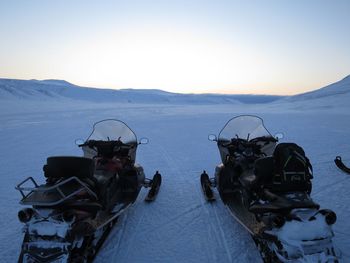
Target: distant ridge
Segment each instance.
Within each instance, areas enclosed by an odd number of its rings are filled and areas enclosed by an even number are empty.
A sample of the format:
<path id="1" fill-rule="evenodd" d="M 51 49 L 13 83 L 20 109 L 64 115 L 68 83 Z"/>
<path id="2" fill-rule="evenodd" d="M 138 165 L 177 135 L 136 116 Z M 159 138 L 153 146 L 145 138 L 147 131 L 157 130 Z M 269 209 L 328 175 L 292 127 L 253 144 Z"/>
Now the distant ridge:
<path id="1" fill-rule="evenodd" d="M 47 84 L 59 85 L 64 86 L 75 86 L 75 85 L 69 82 L 64 80 L 52 79 L 48 79 L 46 80 L 34 80 L 32 81 L 36 81 L 40 83 Z"/>
<path id="2" fill-rule="evenodd" d="M 344 114 L 348 114 L 350 111 L 350 75 L 339 81 L 316 90 L 296 95 L 283 98 L 270 103 L 268 107 L 275 112 L 283 112 L 287 110 L 290 110 L 298 112 L 310 111 L 328 113 L 333 112 Z"/>
<path id="3" fill-rule="evenodd" d="M 293 100 L 291 101 L 302 100 L 310 100 L 317 99 L 325 97 L 340 95 L 349 95 L 350 97 L 350 75 L 349 75 L 344 78 L 334 83 L 313 91 L 300 94 L 289 97 L 287 100 Z"/>
<path id="4" fill-rule="evenodd" d="M 25 100 L 63 100 L 67 99 L 72 100 L 78 100 L 96 102 L 112 102 L 135 103 L 154 103 L 177 104 L 239 104 L 243 103 L 250 104 L 255 104 L 268 103 L 283 98 L 283 96 L 265 95 L 233 95 L 211 94 L 183 94 L 175 93 L 154 89 L 149 90 L 141 89 L 119 89 L 121 90 L 91 88 L 78 86 L 63 80 L 50 79 L 46 80 L 24 80 L 0 78 L 0 100 L 14 100 L 18 99 Z"/>

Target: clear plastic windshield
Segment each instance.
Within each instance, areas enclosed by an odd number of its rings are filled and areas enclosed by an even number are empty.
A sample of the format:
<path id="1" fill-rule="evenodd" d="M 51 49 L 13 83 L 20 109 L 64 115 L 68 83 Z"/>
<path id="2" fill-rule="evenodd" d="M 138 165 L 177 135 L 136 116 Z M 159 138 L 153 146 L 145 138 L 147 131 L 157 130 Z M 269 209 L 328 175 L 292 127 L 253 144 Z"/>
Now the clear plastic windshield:
<path id="1" fill-rule="evenodd" d="M 104 141 L 121 140 L 123 143 L 128 144 L 137 144 L 137 138 L 135 134 L 124 122 L 118 120 L 110 119 L 106 119 L 108 120 L 103 120 L 98 122 L 94 124 L 92 133 L 90 135 L 87 140 L 100 140 Z"/>
<path id="2" fill-rule="evenodd" d="M 218 139 L 220 141 L 228 141 L 234 138 L 238 138 L 247 140 L 251 140 L 255 138 L 266 136 L 272 136 L 265 127 L 262 119 L 256 116 L 248 115 L 243 115 L 230 119 L 224 127 L 219 134 Z"/>

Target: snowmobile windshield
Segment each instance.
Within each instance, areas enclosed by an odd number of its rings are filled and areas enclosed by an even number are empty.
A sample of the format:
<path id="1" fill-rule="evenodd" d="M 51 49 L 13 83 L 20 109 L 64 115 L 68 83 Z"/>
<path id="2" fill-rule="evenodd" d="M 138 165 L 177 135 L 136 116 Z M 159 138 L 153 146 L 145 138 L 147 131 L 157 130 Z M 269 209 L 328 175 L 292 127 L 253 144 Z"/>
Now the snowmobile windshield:
<path id="1" fill-rule="evenodd" d="M 137 139 L 136 134 L 123 122 L 118 120 L 110 119 L 106 119 L 108 120 L 103 120 L 98 122 L 94 124 L 92 133 L 90 135 L 87 140 L 87 141 L 91 140 L 114 141 L 119 140 L 125 144 L 137 144 Z"/>
<path id="2" fill-rule="evenodd" d="M 263 137 L 273 137 L 265 127 L 261 118 L 256 116 L 250 115 L 244 115 L 233 118 L 228 121 L 224 127 L 220 132 L 218 138 L 219 141 L 229 141 L 236 138 L 245 140 L 249 141 L 256 138 Z"/>

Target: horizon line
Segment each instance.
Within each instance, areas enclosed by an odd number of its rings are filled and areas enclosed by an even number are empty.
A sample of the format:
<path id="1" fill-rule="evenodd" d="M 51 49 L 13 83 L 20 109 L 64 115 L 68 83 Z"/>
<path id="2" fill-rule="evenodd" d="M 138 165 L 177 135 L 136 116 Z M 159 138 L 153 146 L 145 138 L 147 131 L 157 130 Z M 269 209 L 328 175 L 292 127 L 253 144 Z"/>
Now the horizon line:
<path id="1" fill-rule="evenodd" d="M 254 93 L 236 93 L 214 92 L 179 92 L 175 92 L 159 88 L 132 88 L 128 87 L 124 88 L 114 88 L 106 87 L 90 86 L 75 84 L 67 80 L 63 79 L 58 79 L 53 78 L 45 79 L 35 79 L 37 78 L 29 79 L 25 79 L 6 77 L 0 77 L 0 80 L 7 80 L 28 81 L 36 81 L 40 82 L 49 81 L 63 82 L 67 85 L 70 85 L 83 88 L 94 89 L 122 91 L 123 90 L 148 91 L 146 90 L 153 91 L 159 91 L 167 93 L 175 94 L 190 95 L 218 95 L 235 96 L 233 95 L 240 96 L 264 96 L 285 97 L 289 97 L 303 94 L 311 92 L 328 86 L 343 80 L 350 77 L 350 74 L 336 81 L 314 89 L 300 93 L 282 95 L 280 94 Z M 56 84 L 52 83 L 54 85 L 60 85 Z"/>

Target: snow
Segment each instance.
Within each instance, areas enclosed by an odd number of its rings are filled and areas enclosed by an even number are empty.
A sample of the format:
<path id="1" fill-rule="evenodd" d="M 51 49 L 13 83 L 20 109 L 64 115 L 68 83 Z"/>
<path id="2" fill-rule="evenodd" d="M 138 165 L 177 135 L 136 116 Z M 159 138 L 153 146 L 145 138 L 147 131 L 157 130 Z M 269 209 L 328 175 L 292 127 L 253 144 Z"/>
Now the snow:
<path id="1" fill-rule="evenodd" d="M 284 226 L 280 229 L 276 231 L 280 240 L 294 241 L 307 240 L 314 240 L 321 239 L 327 237 L 332 237 L 331 231 L 331 227 L 326 223 L 324 216 L 319 213 L 317 215 L 317 210 L 310 210 L 312 209 L 304 211 L 296 211 L 296 214 L 301 214 L 306 213 L 306 217 L 300 221 L 294 220 L 285 222 Z M 308 219 L 313 216 L 315 219 L 311 221 Z"/>
<path id="2" fill-rule="evenodd" d="M 96 102 L 142 103 L 143 104 L 147 103 L 154 104 L 154 103 L 179 104 L 183 103 L 188 104 L 213 104 L 252 103 L 264 103 L 274 101 L 283 97 L 280 96 L 262 95 L 230 95 L 208 94 L 184 94 L 172 93 L 159 90 L 119 89 L 121 90 L 89 88 L 77 86 L 62 80 L 42 80 L 44 81 L 32 80 L 0 79 L 0 101 L 7 100 L 15 100 L 19 99 L 23 100 L 46 101 L 55 101 L 64 99 L 68 99 Z"/>
<path id="3" fill-rule="evenodd" d="M 350 164 L 350 111 L 343 94 L 334 94 L 323 98 L 298 100 L 292 101 L 278 101 L 262 104 L 226 103 L 202 101 L 194 95 L 191 100 L 174 103 L 159 100 L 151 103 L 152 95 L 145 99 L 147 103 L 138 102 L 133 103 L 108 101 L 104 103 L 83 101 L 78 101 L 73 98 L 35 99 L 26 95 L 26 99 L 2 97 L 0 107 L 0 144 L 2 148 L 0 155 L 0 175 L 2 179 L 0 186 L 0 203 L 4 210 L 0 219 L 1 232 L 0 239 L 0 262 L 16 262 L 23 236 L 21 232 L 22 225 L 17 219 L 17 211 L 22 208 L 19 204 L 20 194 L 14 189 L 15 185 L 28 176 L 33 176 L 36 181 L 43 182 L 42 167 L 49 155 L 82 155 L 82 151 L 73 142 L 79 138 L 85 139 L 90 133 L 94 122 L 108 118 L 115 118 L 123 120 L 133 129 L 139 138 L 148 137 L 151 143 L 138 146 L 137 162 L 142 164 L 148 177 L 152 177 L 155 171 L 159 170 L 164 178 L 157 200 L 152 203 L 144 203 L 147 190 L 142 190 L 135 204 L 122 216 L 97 257 L 96 262 L 153 262 L 260 262 L 260 257 L 254 243 L 246 231 L 235 221 L 219 199 L 214 203 L 207 203 L 201 193 L 199 179 L 201 173 L 204 169 L 213 174 L 215 166 L 221 161 L 216 144 L 207 140 L 207 135 L 211 133 L 217 134 L 229 119 L 240 114 L 256 114 L 263 118 L 266 127 L 272 134 L 284 132 L 284 141 L 296 142 L 304 148 L 314 167 L 313 191 L 312 196 L 322 207 L 335 210 L 338 219 L 334 227 L 336 245 L 343 253 L 342 262 L 350 262 L 350 225 L 348 221 L 350 214 L 349 200 L 350 176 L 340 171 L 334 164 L 333 160 L 336 155 L 341 155 L 345 163 Z"/>
<path id="4" fill-rule="evenodd" d="M 339 95 L 345 95 L 345 94 L 349 95 L 350 93 L 350 75 L 337 82 L 317 90 L 294 96 L 291 100 L 304 100 L 322 98 L 330 96 Z"/>
<path id="5" fill-rule="evenodd" d="M 46 236 L 44 235 L 51 236 L 56 235 L 62 238 L 64 238 L 66 235 L 68 228 L 69 228 L 68 223 L 62 222 L 64 223 L 57 222 L 57 223 L 49 221 L 40 221 L 42 222 L 37 222 L 30 225 L 29 228 L 29 233 L 35 233 L 42 236 Z"/>

